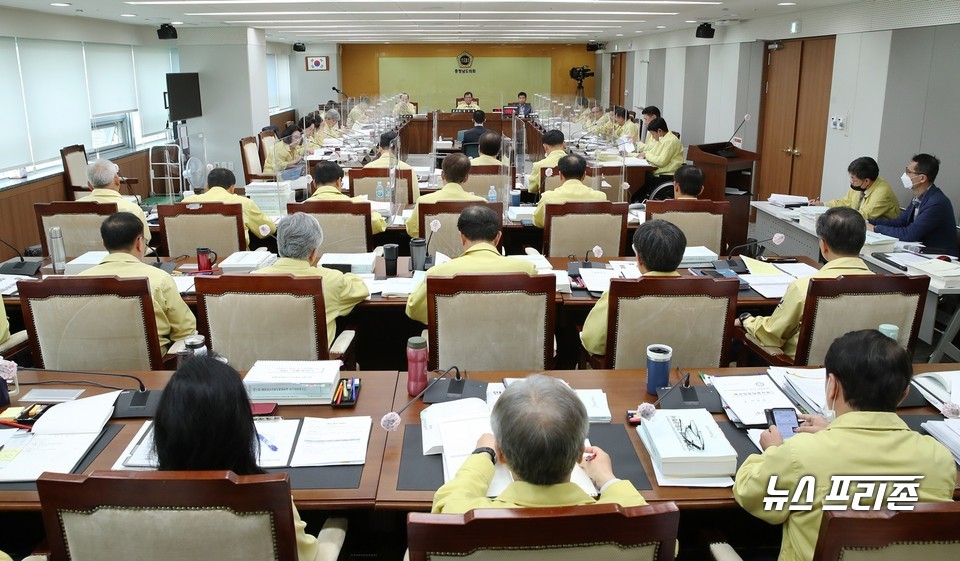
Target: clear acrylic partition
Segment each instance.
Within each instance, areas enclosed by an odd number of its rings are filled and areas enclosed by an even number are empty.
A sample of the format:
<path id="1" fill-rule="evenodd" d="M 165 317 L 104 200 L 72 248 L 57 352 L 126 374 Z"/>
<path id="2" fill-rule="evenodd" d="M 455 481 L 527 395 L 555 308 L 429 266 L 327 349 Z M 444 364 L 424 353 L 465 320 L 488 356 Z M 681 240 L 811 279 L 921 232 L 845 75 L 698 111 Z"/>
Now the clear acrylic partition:
<path id="1" fill-rule="evenodd" d="M 398 194 L 397 183 L 397 171 L 399 163 L 399 155 L 401 152 L 401 140 L 399 134 L 390 142 L 389 175 L 389 181 L 386 187 L 386 191 L 383 195 L 382 201 L 390 203 L 391 209 L 391 215 L 401 215 L 403 205 L 401 201 L 406 199 Z"/>
<path id="2" fill-rule="evenodd" d="M 511 120 L 510 131 L 513 142 L 505 146 L 501 154 L 510 156 L 509 162 L 513 171 L 512 177 L 507 179 L 511 184 L 511 189 L 523 189 L 525 185 L 525 166 L 527 157 L 526 150 L 526 125 L 523 119 L 515 115 Z"/>
<path id="3" fill-rule="evenodd" d="M 437 174 L 437 155 L 438 143 L 443 141 L 439 132 L 439 110 L 434 110 L 431 115 L 432 121 L 431 135 L 430 170 L 430 174 L 428 180 L 428 187 L 432 189 L 439 187 L 439 178 Z"/>
<path id="4" fill-rule="evenodd" d="M 270 216 L 286 216 L 286 203 L 296 201 L 296 190 L 307 190 L 312 179 L 308 172 L 309 152 L 315 153 L 319 150 L 312 149 L 299 130 L 291 135 L 279 138 L 271 149 L 267 151 L 264 166 L 264 173 L 275 176 L 275 181 L 253 181 L 245 187 L 245 195 L 255 202 L 264 213 Z"/>

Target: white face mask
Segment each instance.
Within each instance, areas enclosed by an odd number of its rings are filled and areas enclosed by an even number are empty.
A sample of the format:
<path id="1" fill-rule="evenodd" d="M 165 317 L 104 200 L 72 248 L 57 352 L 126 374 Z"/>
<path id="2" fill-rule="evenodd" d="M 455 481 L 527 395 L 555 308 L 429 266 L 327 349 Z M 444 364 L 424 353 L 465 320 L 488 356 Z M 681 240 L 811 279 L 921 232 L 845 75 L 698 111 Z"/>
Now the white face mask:
<path id="1" fill-rule="evenodd" d="M 832 406 L 827 402 L 827 406 L 821 410 L 823 418 L 829 423 L 832 423 L 836 418 L 836 412 L 834 408 L 835 402 Z"/>
<path id="2" fill-rule="evenodd" d="M 901 176 L 900 178 L 902 183 L 904 187 L 908 189 L 912 189 L 913 185 L 912 179 L 910 178 L 906 172 L 904 172 Z"/>

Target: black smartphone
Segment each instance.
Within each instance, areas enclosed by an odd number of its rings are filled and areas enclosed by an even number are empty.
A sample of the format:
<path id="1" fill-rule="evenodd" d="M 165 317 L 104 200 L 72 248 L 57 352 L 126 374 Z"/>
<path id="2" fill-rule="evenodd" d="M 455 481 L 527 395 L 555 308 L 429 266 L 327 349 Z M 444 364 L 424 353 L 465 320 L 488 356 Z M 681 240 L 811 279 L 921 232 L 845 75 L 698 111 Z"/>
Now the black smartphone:
<path id="1" fill-rule="evenodd" d="M 780 263 L 786 264 L 787 263 L 797 263 L 799 259 L 788 257 L 777 257 L 772 256 L 768 257 L 762 257 L 762 260 L 766 262 L 775 264 Z"/>
<path id="2" fill-rule="evenodd" d="M 791 408 L 774 408 L 772 409 L 766 409 L 765 412 L 768 424 L 776 426 L 781 435 L 784 440 L 795 435 L 795 430 L 799 425 L 799 421 L 795 409 Z"/>

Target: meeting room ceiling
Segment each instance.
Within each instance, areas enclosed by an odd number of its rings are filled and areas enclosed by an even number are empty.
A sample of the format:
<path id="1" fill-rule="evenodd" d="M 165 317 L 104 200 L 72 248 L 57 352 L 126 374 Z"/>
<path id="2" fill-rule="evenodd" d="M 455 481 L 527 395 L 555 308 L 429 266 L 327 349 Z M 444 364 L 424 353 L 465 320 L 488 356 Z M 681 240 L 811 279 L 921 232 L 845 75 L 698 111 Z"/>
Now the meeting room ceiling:
<path id="1" fill-rule="evenodd" d="M 289 43 L 425 43 L 585 43 L 591 40 L 604 41 L 627 37 L 636 37 L 688 28 L 692 31 L 702 22 L 736 25 L 738 21 L 854 2 L 850 0 L 798 0 L 791 2 L 776 0 L 682 1 L 654 0 L 459 0 L 394 0 L 390 2 L 375 0 L 347 0 L 328 2 L 309 0 L 72 0 L 61 2 L 45 0 L 0 0 L 0 5 L 59 14 L 110 20 L 128 24 L 157 26 L 161 23 L 173 23 L 178 27 L 241 26 L 265 29 L 268 40 Z"/>

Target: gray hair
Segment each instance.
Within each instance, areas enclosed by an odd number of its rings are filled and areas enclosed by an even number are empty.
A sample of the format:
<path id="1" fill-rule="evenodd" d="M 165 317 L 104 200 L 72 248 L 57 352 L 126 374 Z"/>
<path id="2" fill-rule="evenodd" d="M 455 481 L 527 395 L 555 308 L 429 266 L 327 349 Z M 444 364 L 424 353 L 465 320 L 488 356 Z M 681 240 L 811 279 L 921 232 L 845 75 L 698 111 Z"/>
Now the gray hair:
<path id="1" fill-rule="evenodd" d="M 535 485 L 550 485 L 569 481 L 571 471 L 581 458 L 584 450 L 584 442 L 588 435 L 589 422 L 585 406 L 575 392 L 557 378 L 538 374 L 530 376 L 523 381 L 511 384 L 496 402 L 491 415 L 491 426 L 501 451 L 514 474 L 522 480 Z"/>
<path id="2" fill-rule="evenodd" d="M 88 165 L 87 170 L 87 177 L 90 184 L 95 188 L 99 188 L 112 185 L 114 179 L 117 175 L 119 171 L 118 166 L 111 161 L 106 159 L 99 159 Z"/>
<path id="3" fill-rule="evenodd" d="M 337 110 L 331 109 L 324 112 L 324 118 L 340 122 L 341 117 L 340 114 Z"/>
<path id="4" fill-rule="evenodd" d="M 323 236 L 322 228 L 316 218 L 308 214 L 298 212 L 282 219 L 277 227 L 278 256 L 295 259 L 306 259 L 322 244 Z"/>

